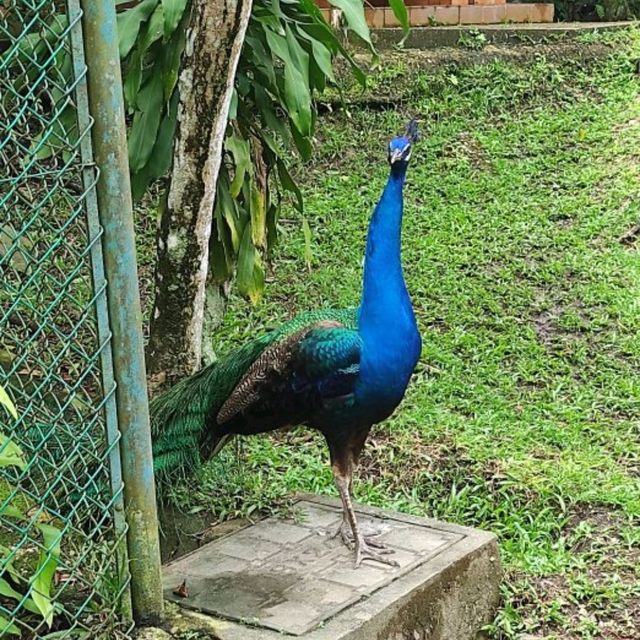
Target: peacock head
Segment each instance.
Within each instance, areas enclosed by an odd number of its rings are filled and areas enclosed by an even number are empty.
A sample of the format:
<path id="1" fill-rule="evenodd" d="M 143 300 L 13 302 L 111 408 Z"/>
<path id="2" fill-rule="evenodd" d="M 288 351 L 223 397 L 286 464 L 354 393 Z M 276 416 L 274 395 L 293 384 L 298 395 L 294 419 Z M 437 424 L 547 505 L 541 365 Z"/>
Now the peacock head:
<path id="1" fill-rule="evenodd" d="M 389 142 L 388 155 L 389 163 L 393 166 L 399 163 L 408 163 L 411 156 L 412 146 L 419 138 L 417 123 L 415 119 L 412 119 L 407 126 L 404 135 L 394 138 Z"/>

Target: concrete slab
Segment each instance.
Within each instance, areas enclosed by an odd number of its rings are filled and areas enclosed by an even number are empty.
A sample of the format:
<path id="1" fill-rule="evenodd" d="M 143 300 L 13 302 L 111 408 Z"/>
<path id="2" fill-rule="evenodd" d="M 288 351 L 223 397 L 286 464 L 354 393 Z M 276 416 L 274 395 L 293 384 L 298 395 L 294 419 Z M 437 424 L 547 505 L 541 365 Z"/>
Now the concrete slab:
<path id="1" fill-rule="evenodd" d="M 400 566 L 396 568 L 369 561 L 354 570 L 352 553 L 331 535 L 342 520 L 339 500 L 305 495 L 298 502 L 296 520 L 265 519 L 207 544 L 164 567 L 165 597 L 188 609 L 206 613 L 208 617 L 198 616 L 221 640 L 274 640 L 286 634 L 312 640 L 403 640 L 472 640 L 483 625 L 490 621 L 498 602 L 501 573 L 496 538 L 489 533 L 430 520 L 364 507 L 356 508 L 364 528 L 375 528 L 380 532 L 379 539 L 393 549 Z M 187 598 L 173 592 L 186 581 Z"/>

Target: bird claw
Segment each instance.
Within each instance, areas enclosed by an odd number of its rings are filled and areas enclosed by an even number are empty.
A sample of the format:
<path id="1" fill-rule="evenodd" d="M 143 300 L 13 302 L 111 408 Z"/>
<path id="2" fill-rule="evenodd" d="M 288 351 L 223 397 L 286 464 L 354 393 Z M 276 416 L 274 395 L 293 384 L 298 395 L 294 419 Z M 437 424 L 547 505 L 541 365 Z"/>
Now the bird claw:
<path id="1" fill-rule="evenodd" d="M 390 554 L 395 552 L 393 550 L 389 549 L 381 542 L 374 539 L 381 535 L 382 531 L 376 529 L 372 529 L 362 534 L 362 537 L 368 546 L 380 550 L 380 553 Z M 343 521 L 338 529 L 332 534 L 331 539 L 341 537 L 343 543 L 352 551 L 355 547 L 354 537 L 349 524 L 345 521 Z"/>
<path id="2" fill-rule="evenodd" d="M 401 566 L 396 561 L 385 557 L 396 552 L 386 546 L 381 542 L 374 539 L 383 532 L 375 530 L 365 535 L 361 534 L 359 543 L 356 543 L 352 532 L 347 522 L 343 521 L 341 525 L 332 536 L 332 538 L 340 537 L 347 548 L 355 552 L 355 568 L 358 568 L 364 560 L 373 560 L 390 566 L 397 567 Z"/>
<path id="3" fill-rule="evenodd" d="M 386 548 L 382 545 L 375 549 L 363 538 L 359 544 L 356 544 L 356 554 L 354 566 L 357 569 L 364 560 L 372 560 L 393 567 L 401 567 L 397 561 L 384 556 L 394 553 L 394 550 Z"/>

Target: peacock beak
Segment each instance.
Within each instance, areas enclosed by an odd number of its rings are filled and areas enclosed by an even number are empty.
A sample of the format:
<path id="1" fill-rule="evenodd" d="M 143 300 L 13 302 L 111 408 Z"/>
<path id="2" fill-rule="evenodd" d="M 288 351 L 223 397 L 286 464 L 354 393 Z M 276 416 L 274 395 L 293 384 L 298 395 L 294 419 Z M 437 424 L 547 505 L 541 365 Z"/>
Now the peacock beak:
<path id="1" fill-rule="evenodd" d="M 389 160 L 390 164 L 393 164 L 398 161 L 402 159 L 402 150 L 394 150 L 390 153 Z"/>
<path id="2" fill-rule="evenodd" d="M 396 149 L 392 150 L 389 156 L 389 161 L 392 165 L 398 161 L 408 161 L 410 157 L 411 152 L 410 145 L 408 145 L 402 149 Z"/>

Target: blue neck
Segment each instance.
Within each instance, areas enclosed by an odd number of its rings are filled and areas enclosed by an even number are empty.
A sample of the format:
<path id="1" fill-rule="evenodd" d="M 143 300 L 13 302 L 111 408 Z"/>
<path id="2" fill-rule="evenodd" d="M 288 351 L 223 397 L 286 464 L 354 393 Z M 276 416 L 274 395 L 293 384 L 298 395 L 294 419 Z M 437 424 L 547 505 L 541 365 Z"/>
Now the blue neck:
<path id="1" fill-rule="evenodd" d="M 403 276 L 401 262 L 401 229 L 403 210 L 403 187 L 408 163 L 398 163 L 393 165 L 385 188 L 381 198 L 374 211 L 368 232 L 364 272 L 363 291 L 359 317 L 359 330 L 365 341 L 383 334 L 389 335 L 390 329 L 398 326 L 398 322 L 406 323 L 408 314 L 414 323 L 410 302 Z"/>

